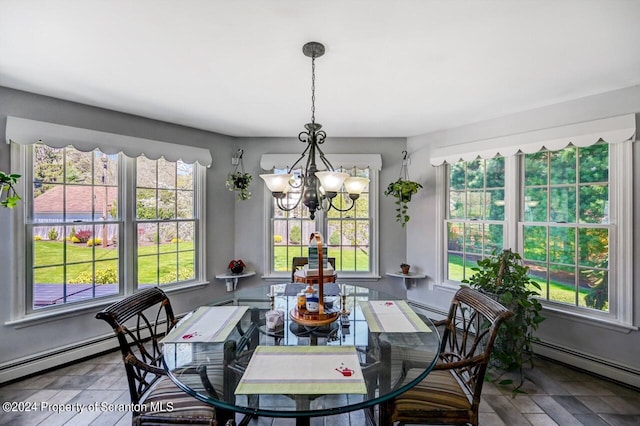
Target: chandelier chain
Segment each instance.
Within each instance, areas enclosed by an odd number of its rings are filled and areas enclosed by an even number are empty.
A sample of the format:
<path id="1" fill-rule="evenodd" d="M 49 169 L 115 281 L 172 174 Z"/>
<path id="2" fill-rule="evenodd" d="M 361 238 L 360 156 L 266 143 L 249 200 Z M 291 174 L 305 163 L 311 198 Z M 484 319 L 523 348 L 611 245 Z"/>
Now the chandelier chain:
<path id="1" fill-rule="evenodd" d="M 315 57 L 316 56 L 312 57 L 312 81 L 311 88 L 312 94 L 311 101 L 312 99 L 311 112 L 311 121 L 314 125 L 315 123 Z"/>

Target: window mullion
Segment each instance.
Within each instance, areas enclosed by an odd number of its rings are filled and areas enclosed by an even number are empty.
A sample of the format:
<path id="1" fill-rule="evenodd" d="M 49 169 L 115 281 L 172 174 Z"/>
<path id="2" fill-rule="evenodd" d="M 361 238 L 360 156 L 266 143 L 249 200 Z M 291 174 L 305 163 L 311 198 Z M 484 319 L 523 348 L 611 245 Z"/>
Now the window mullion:
<path id="1" fill-rule="evenodd" d="M 133 294 L 137 284 L 137 279 L 136 275 L 137 269 L 136 261 L 137 257 L 137 224 L 135 212 L 136 180 L 137 182 L 136 167 L 136 159 L 124 155 L 120 155 L 122 167 L 120 167 L 119 179 L 121 191 L 119 191 L 119 195 L 121 228 L 124 242 L 119 248 L 119 254 L 122 260 L 123 266 L 120 273 L 122 285 L 120 290 L 127 294 Z"/>

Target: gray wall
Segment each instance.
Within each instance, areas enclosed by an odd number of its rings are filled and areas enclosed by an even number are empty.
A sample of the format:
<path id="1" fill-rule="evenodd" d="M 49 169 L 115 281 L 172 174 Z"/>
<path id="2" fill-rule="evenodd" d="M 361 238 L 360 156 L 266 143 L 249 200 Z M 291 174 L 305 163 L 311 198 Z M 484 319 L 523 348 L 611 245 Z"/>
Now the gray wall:
<path id="1" fill-rule="evenodd" d="M 450 145 L 542 129 L 625 114 L 640 112 L 640 85 L 625 89 L 589 97 L 475 124 L 408 139 L 408 150 L 413 153 L 412 174 L 430 182 L 434 181 L 436 173 L 429 161 L 431 147 Z M 559 315 L 545 310 L 546 321 L 542 323 L 537 334 L 544 341 L 544 346 L 538 347 L 538 352 L 620 380 L 631 381 L 636 386 L 640 386 L 640 333 L 613 327 L 607 327 L 566 315 Z M 435 194 L 431 191 L 420 194 L 420 220 L 412 220 L 408 227 L 407 250 L 411 262 L 420 266 L 434 278 L 439 267 L 434 233 L 441 224 L 434 223 L 436 212 Z M 432 306 L 436 310 L 442 310 L 446 307 L 454 289 L 425 281 L 409 292 L 407 298 Z M 634 221 L 634 265 L 640 265 L 640 213 L 640 175 L 637 171 L 640 164 L 640 151 L 636 142 L 634 146 Z M 633 311 L 636 327 L 640 316 L 640 274 L 634 274 L 634 300 Z"/>
<path id="2" fill-rule="evenodd" d="M 13 116 L 169 142 L 208 148 L 212 152 L 213 164 L 207 172 L 207 233 L 206 237 L 208 285 L 200 289 L 169 294 L 176 313 L 185 312 L 203 303 L 229 297 L 223 281 L 215 279 L 215 275 L 224 273 L 230 259 L 243 258 L 257 273 L 255 277 L 240 280 L 239 288 L 265 284 L 261 278 L 264 264 L 263 245 L 263 209 L 265 193 L 264 184 L 257 174 L 264 173 L 259 167 L 260 156 L 264 153 L 300 153 L 304 147 L 296 138 L 235 138 L 33 94 L 0 87 L 0 137 L 5 140 L 6 116 Z M 14 256 L 24 255 L 12 252 L 11 211 L 0 208 L 0 289 L 3 294 L 0 303 L 0 371 L 22 358 L 29 358 L 110 335 L 107 325 L 93 318 L 100 307 L 96 307 L 47 321 L 18 327 L 3 324 L 10 319 L 14 287 Z M 406 233 L 396 221 L 393 200 L 383 196 L 382 192 L 389 182 L 396 179 L 400 169 L 402 150 L 406 148 L 406 139 L 342 139 L 328 138 L 323 148 L 330 159 L 330 153 L 381 153 L 384 167 L 380 173 L 380 280 L 363 282 L 367 286 L 372 286 L 402 297 L 407 293 L 400 280 L 386 276 L 385 271 L 395 271 L 405 259 Z M 253 175 L 251 190 L 253 195 L 250 200 L 239 202 L 224 184 L 226 174 L 232 171 L 231 158 L 238 148 L 244 148 L 244 163 L 246 171 Z M 10 146 L 3 142 L 0 146 L 0 170 L 10 171 Z M 62 356 L 62 361 L 72 361 Z"/>
<path id="3" fill-rule="evenodd" d="M 360 281 L 361 285 L 372 286 L 395 295 L 404 296 L 405 290 L 400 281 L 386 276 L 385 272 L 398 271 L 400 265 L 405 259 L 406 234 L 400 224 L 395 221 L 395 205 L 393 199 L 383 196 L 384 189 L 389 182 L 396 180 L 400 169 L 403 148 L 405 150 L 405 138 L 395 138 L 375 139 L 369 138 L 334 138 L 328 137 L 322 148 L 330 162 L 332 154 L 376 153 L 382 155 L 382 169 L 379 174 L 379 213 L 380 269 L 381 281 Z M 252 197 L 249 201 L 236 202 L 236 214 L 235 233 L 237 241 L 236 246 L 236 255 L 244 260 L 249 259 L 259 273 L 263 273 L 264 260 L 262 230 L 264 219 L 264 197 L 272 198 L 258 174 L 267 172 L 259 168 L 260 157 L 263 153 L 274 154 L 299 154 L 305 146 L 294 138 L 238 138 L 239 147 L 244 148 L 244 163 L 246 171 L 253 175 L 252 190 Z M 253 283 L 257 278 L 247 281 Z M 246 285 L 244 281 L 238 285 Z"/>
<path id="4" fill-rule="evenodd" d="M 208 262 L 207 273 L 209 280 L 213 283 L 215 274 L 225 271 L 228 260 L 233 256 L 234 228 L 233 196 L 224 186 L 224 179 L 229 170 L 226 161 L 235 150 L 232 138 L 220 135 L 106 110 L 0 87 L 0 170 L 8 171 L 10 167 L 10 150 L 5 138 L 6 116 L 13 116 L 169 142 L 208 148 L 212 152 L 213 164 L 207 174 L 207 221 L 208 225 L 206 238 Z M 8 209 L 0 209 L 0 278 L 0 343 L 0 366 L 22 357 L 28 357 L 57 348 L 82 342 L 111 333 L 106 323 L 94 319 L 97 307 L 60 319 L 53 319 L 43 323 L 18 327 L 3 325 L 10 319 L 12 295 L 14 291 L 14 256 L 23 256 L 23 253 L 14 253 L 10 222 L 12 218 Z M 171 296 L 176 312 L 184 312 L 204 301 L 224 296 L 224 285 L 218 282 L 204 288 L 188 292 L 177 293 Z"/>

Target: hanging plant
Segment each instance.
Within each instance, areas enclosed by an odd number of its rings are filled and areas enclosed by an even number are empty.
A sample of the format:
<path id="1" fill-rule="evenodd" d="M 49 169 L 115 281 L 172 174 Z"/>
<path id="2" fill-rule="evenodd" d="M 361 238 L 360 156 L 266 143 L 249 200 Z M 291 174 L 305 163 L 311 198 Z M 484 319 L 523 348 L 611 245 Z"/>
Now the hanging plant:
<path id="1" fill-rule="evenodd" d="M 396 198 L 396 219 L 404 227 L 410 219 L 408 212 L 408 204 L 411 200 L 412 195 L 417 193 L 423 186 L 417 182 L 409 180 L 407 167 L 408 161 L 408 156 L 406 151 L 403 151 L 404 156 L 402 164 L 399 178 L 388 185 L 384 193 L 387 196 L 392 196 Z"/>
<path id="2" fill-rule="evenodd" d="M 251 193 L 248 189 L 250 185 L 252 178 L 251 174 L 245 172 L 242 160 L 243 154 L 243 150 L 239 148 L 237 154 L 232 159 L 232 163 L 236 166 L 233 172 L 228 174 L 225 183 L 229 191 L 236 191 L 238 200 L 246 200 L 251 198 Z"/>
<path id="3" fill-rule="evenodd" d="M 0 170 L 0 205 L 6 208 L 12 208 L 17 206 L 17 202 L 21 199 L 17 193 L 14 186 L 18 181 L 18 179 L 22 176 L 18 174 L 7 174 Z"/>
<path id="4" fill-rule="evenodd" d="M 249 173 L 237 172 L 227 174 L 226 184 L 227 188 L 231 191 L 236 191 L 238 200 L 246 200 L 251 198 L 251 192 L 247 189 L 249 188 L 252 177 Z"/>

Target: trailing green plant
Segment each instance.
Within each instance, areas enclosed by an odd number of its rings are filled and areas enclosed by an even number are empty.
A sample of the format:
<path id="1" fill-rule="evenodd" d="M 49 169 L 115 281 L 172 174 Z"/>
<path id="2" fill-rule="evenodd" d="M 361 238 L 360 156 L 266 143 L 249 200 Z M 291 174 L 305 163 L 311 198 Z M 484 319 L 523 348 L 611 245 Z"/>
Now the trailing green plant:
<path id="1" fill-rule="evenodd" d="M 384 193 L 387 196 L 392 196 L 396 198 L 396 220 L 404 227 L 410 219 L 408 212 L 408 203 L 411 201 L 412 195 L 416 194 L 423 187 L 420 183 L 409 180 L 408 165 L 410 161 L 409 156 L 405 149 L 403 152 L 403 158 L 401 167 L 399 177 L 396 181 L 390 183 L 387 187 Z"/>
<path id="2" fill-rule="evenodd" d="M 545 318 L 540 315 L 542 306 L 535 296 L 539 295 L 540 285 L 529 277 L 529 268 L 524 263 L 519 253 L 506 249 L 487 258 L 477 261 L 477 267 L 472 267 L 473 275 L 462 281 L 470 286 L 490 295 L 514 313 L 512 317 L 503 323 L 495 342 L 489 366 L 496 371 L 498 381 L 506 372 L 520 372 L 520 384 L 515 384 L 512 379 L 500 380 L 497 384 L 513 386 L 513 393 L 519 393 L 524 381 L 523 367 L 527 362 L 533 368 L 533 349 L 532 344 L 539 340 L 532 334 Z"/>
<path id="3" fill-rule="evenodd" d="M 233 173 L 228 174 L 226 180 L 226 185 L 229 191 L 236 191 L 238 200 L 246 200 L 251 198 L 251 192 L 248 190 L 251 182 L 252 178 L 251 174 L 237 171 Z"/>
<path id="4" fill-rule="evenodd" d="M 17 193 L 14 186 L 18 181 L 18 179 L 22 176 L 18 174 L 8 174 L 0 170 L 0 205 L 6 208 L 11 208 L 16 207 L 18 202 L 21 198 Z M 6 191 L 6 196 L 3 197 L 3 195 Z"/>
<path id="5" fill-rule="evenodd" d="M 252 178 L 251 174 L 245 172 L 243 162 L 243 149 L 239 149 L 232 159 L 232 163 L 236 166 L 233 171 L 227 175 L 225 184 L 229 191 L 236 191 L 238 200 L 246 200 L 251 198 L 251 193 L 248 189 L 250 185 Z"/>
<path id="6" fill-rule="evenodd" d="M 404 227 L 406 223 L 410 220 L 410 216 L 408 214 L 408 204 L 411 200 L 412 195 L 417 193 L 423 187 L 420 183 L 401 178 L 389 184 L 384 193 L 387 196 L 392 196 L 396 198 L 395 205 L 396 203 L 396 213 L 397 211 L 396 220 Z"/>

